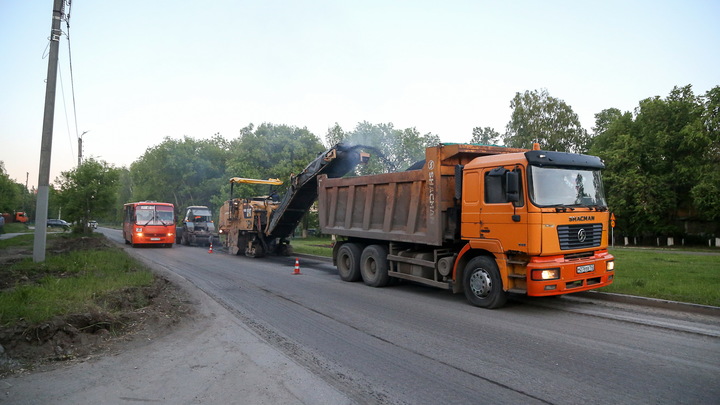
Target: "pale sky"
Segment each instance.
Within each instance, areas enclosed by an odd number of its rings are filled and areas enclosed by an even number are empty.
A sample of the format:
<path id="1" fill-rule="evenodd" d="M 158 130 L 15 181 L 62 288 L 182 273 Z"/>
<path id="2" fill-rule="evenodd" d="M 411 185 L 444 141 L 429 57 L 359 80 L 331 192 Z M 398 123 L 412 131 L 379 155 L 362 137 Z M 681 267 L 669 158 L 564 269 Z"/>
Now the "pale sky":
<path id="1" fill-rule="evenodd" d="M 544 89 L 571 106 L 589 132 L 596 113 L 610 107 L 632 112 L 642 98 L 667 96 L 674 86 L 692 85 L 697 96 L 720 84 L 720 0 L 638 1 L 480 1 L 304 0 L 126 1 L 74 0 L 70 12 L 70 53 L 66 35 L 61 40 L 50 181 L 77 165 L 77 135 L 84 132 L 84 155 L 126 167 L 166 137 L 208 138 L 217 132 L 232 140 L 244 126 L 266 122 L 307 128 L 321 139 L 336 121 L 348 132 L 360 122 L 391 123 L 398 129 L 414 127 L 422 134 L 437 134 L 443 142 L 469 142 L 474 126 L 490 126 L 502 133 L 512 114 L 509 105 L 516 92 Z M 0 158 L 11 178 L 23 184 L 29 172 L 29 186 L 37 185 L 47 69 L 47 48 L 53 0 L 0 0 Z M 72 56 L 77 122 L 73 113 L 69 52 Z"/>

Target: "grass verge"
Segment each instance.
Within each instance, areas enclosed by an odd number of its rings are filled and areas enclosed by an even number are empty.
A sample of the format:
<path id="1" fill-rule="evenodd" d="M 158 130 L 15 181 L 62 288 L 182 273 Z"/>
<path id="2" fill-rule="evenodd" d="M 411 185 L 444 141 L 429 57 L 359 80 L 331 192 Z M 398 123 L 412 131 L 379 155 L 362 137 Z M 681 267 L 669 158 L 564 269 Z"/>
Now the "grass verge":
<path id="1" fill-rule="evenodd" d="M 66 234 L 49 236 L 48 242 L 52 242 L 53 247 L 48 249 L 45 262 L 36 263 L 30 258 L 3 264 L 0 274 L 5 283 L 0 283 L 0 325 L 12 325 L 22 320 L 31 323 L 43 322 L 55 316 L 109 309 L 103 305 L 105 299 L 113 292 L 135 287 L 142 287 L 152 285 L 154 279 L 153 274 L 141 264 L 121 250 L 104 245 L 104 237 L 97 235 L 90 238 Z M 26 238 L 32 243 L 32 235 L 22 235 L 3 242 L 13 242 L 12 248 L 22 247 L 27 243 Z M 70 245 L 75 249 L 81 244 L 88 247 L 77 250 L 70 250 Z M 4 254 L 10 249 L 5 246 Z"/>
<path id="2" fill-rule="evenodd" d="M 4 232 L 7 233 L 23 233 L 32 232 L 32 230 L 30 230 L 26 224 L 22 223 L 18 223 L 14 222 L 15 223 L 6 223 L 4 226 Z"/>
<path id="3" fill-rule="evenodd" d="M 19 235 L 11 238 L 5 239 L 0 239 L 0 249 L 3 249 L 13 247 L 32 247 L 34 242 L 34 234 L 30 233 L 30 234 Z"/>
<path id="4" fill-rule="evenodd" d="M 307 238 L 296 238 L 292 239 L 291 244 L 294 252 L 304 254 L 328 257 L 332 257 L 332 242 L 330 238 L 314 237 L 309 237 Z"/>
<path id="5" fill-rule="evenodd" d="M 709 255 L 693 254 L 689 252 L 665 252 L 661 250 L 640 250 L 610 249 L 611 253 L 616 257 L 616 275 L 613 284 L 598 291 L 640 296 L 714 306 L 720 306 L 720 255 Z"/>

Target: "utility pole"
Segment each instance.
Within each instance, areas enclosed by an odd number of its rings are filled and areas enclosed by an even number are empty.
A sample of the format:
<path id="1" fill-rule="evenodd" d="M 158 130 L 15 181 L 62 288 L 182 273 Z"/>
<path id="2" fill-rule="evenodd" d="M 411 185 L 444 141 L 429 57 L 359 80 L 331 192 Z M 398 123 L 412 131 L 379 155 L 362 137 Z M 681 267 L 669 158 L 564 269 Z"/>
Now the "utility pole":
<path id="1" fill-rule="evenodd" d="M 50 178 L 50 169 L 56 90 L 59 46 L 60 37 L 62 33 L 60 27 L 64 12 L 64 0 L 54 0 L 50 38 L 48 65 L 43 126 L 39 170 L 37 202 L 36 207 L 34 241 L 33 258 L 34 262 L 43 262 L 45 258 L 47 229 L 47 220 Z"/>
<path id="2" fill-rule="evenodd" d="M 90 131 L 84 131 L 78 138 L 78 167 L 81 165 L 82 161 L 83 150 L 82 145 L 82 139 L 83 135 L 84 135 Z"/>
<path id="3" fill-rule="evenodd" d="M 29 191 L 28 188 L 29 176 L 29 172 L 26 172 L 26 178 L 25 189 L 23 193 L 23 198 L 22 211 L 27 215 L 26 203 L 27 201 L 27 195 Z"/>

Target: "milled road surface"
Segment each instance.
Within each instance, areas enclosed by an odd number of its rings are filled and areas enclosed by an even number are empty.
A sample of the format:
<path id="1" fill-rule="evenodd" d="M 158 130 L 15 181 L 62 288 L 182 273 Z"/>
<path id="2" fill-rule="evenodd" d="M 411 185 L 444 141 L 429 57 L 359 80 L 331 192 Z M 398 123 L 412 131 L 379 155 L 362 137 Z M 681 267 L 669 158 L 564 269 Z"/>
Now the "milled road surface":
<path id="1" fill-rule="evenodd" d="M 0 381 L 0 390 L 8 403 L 126 403 L 143 402 L 175 404 L 216 403 L 407 403 L 418 404 L 481 403 L 506 404 L 551 403 L 557 404 L 630 403 L 716 403 L 720 395 L 720 318 L 716 312 L 707 315 L 573 298 L 512 300 L 504 309 L 490 311 L 472 307 L 459 294 L 407 284 L 378 289 L 341 281 L 329 263 L 301 259 L 301 275 L 293 275 L 294 258 L 253 259 L 217 253 L 210 255 L 205 248 L 177 246 L 172 249 L 137 248 L 130 251 L 154 267 L 187 280 L 207 315 L 200 323 L 132 351 L 52 372 Z M 118 231 L 101 230 L 112 238 L 119 241 Z"/>

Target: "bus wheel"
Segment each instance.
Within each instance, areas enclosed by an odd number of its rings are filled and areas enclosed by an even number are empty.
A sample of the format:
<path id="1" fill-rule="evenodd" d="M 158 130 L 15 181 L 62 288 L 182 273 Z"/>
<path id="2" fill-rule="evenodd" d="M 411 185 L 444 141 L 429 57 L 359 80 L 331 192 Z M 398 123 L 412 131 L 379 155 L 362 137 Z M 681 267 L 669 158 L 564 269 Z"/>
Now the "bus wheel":
<path id="1" fill-rule="evenodd" d="M 483 256 L 472 259 L 464 269 L 463 280 L 463 285 L 465 296 L 471 304 L 480 307 L 491 309 L 502 307 L 505 303 L 507 299 L 507 293 L 503 290 L 502 281 L 500 277 L 499 271 L 493 259 Z"/>
<path id="2" fill-rule="evenodd" d="M 344 281 L 351 282 L 359 281 L 362 277 L 360 271 L 360 262 L 362 251 L 361 246 L 355 243 L 345 243 L 338 249 L 337 258 L 337 267 L 340 278 Z"/>
<path id="3" fill-rule="evenodd" d="M 381 287 L 386 286 L 389 282 L 387 254 L 387 248 L 381 245 L 369 245 L 362 252 L 360 263 L 360 270 L 364 284 L 374 287 Z"/>

